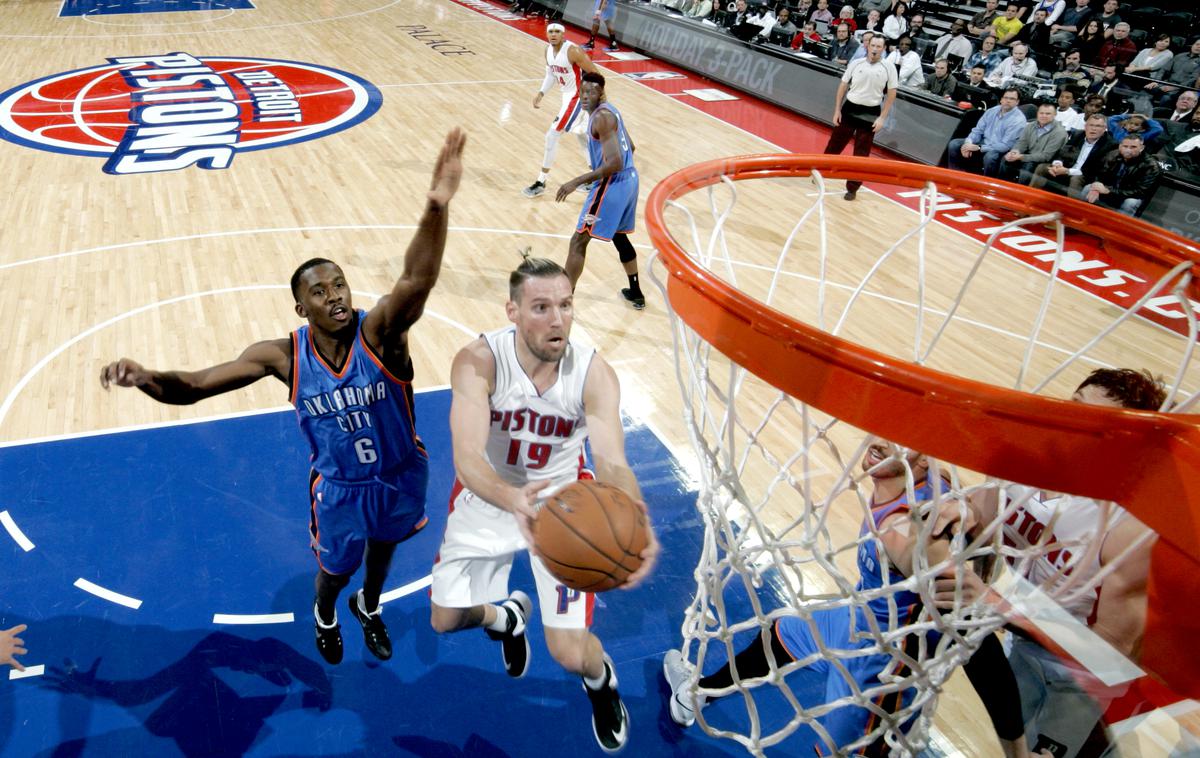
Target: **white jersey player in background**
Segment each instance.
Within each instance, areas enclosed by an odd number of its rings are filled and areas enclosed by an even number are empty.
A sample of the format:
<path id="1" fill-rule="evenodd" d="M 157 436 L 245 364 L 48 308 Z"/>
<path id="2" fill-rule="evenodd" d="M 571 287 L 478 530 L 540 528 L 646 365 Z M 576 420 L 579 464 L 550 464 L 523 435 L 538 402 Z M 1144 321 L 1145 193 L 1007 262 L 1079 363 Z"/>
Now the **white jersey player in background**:
<path id="1" fill-rule="evenodd" d="M 1060 606 L 1124 656 L 1137 660 L 1147 616 L 1147 584 L 1151 552 L 1156 535 L 1120 505 L 1014 485 L 1005 488 L 1009 511 L 1003 526 L 1004 542 L 1020 550 L 1034 549 L 1035 559 L 1012 566 L 1020 570 L 1022 578 L 1057 600 Z M 1045 751 L 1057 758 L 1069 758 L 1106 749 L 1102 718 L 1105 709 L 1122 691 L 1104 686 L 1075 662 L 1063 660 L 1017 629 L 1008 658 L 1019 688 L 1026 741 L 1036 754 Z M 1162 385 L 1147 372 L 1127 369 L 1095 369 L 1079 386 L 1070 398 L 1076 402 L 1138 410 L 1159 411 L 1167 397 Z M 997 491 L 992 487 L 970 501 L 976 525 L 994 522 L 1000 506 Z M 963 599 L 969 602 L 976 597 L 1002 605 L 1001 599 L 972 574 L 964 578 Z M 954 579 L 944 578 L 936 581 L 935 599 L 940 607 L 953 607 Z M 945 527 L 941 521 L 934 526 L 934 534 Z"/>
<path id="2" fill-rule="evenodd" d="M 550 23 L 546 29 L 547 47 L 545 51 L 546 74 L 540 89 L 533 101 L 533 108 L 540 108 L 541 101 L 553 85 L 557 83 L 562 95 L 560 110 L 545 134 L 545 148 L 541 171 L 536 181 L 522 191 L 524 195 L 531 198 L 543 194 L 547 178 L 554 161 L 559 139 L 565 131 L 575 133 L 585 151 L 587 138 L 585 130 L 587 119 L 583 116 L 579 93 L 582 72 L 597 72 L 595 65 L 579 46 L 564 39 L 565 26 L 558 23 Z"/>
<path id="3" fill-rule="evenodd" d="M 537 499 L 580 478 L 585 440 L 590 439 L 597 480 L 618 486 L 645 508 L 636 480 L 626 460 L 620 412 L 620 387 L 614 370 L 594 351 L 570 342 L 573 297 L 571 283 L 557 262 L 529 257 L 510 275 L 507 314 L 512 326 L 480 336 L 457 354 L 451 368 L 452 404 L 450 418 L 456 475 L 446 531 L 432 574 L 432 626 L 439 634 L 482 626 L 491 638 L 500 641 L 506 672 L 520 678 L 528 669 L 529 646 L 525 632 L 531 600 L 519 590 L 509 594 L 508 579 L 514 556 L 531 545 L 530 529 Z M 594 596 L 561 586 L 531 549 L 530 555 L 549 653 L 565 670 L 581 675 L 593 710 L 593 730 L 601 748 L 610 753 L 623 748 L 628 735 L 628 714 L 618 694 L 616 672 L 599 639 L 589 631 Z M 623 587 L 634 587 L 650 572 L 659 547 L 652 534 L 640 568 Z"/>

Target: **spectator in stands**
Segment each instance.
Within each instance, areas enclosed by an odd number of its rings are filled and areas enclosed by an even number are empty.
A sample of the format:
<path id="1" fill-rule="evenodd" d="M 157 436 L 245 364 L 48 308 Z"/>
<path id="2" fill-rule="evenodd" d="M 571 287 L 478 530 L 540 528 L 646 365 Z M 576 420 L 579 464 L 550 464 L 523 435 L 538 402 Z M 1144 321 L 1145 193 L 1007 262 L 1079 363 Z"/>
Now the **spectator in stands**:
<path id="1" fill-rule="evenodd" d="M 809 20 L 826 24 L 826 26 L 832 25 L 833 19 L 833 15 L 828 6 L 828 0 L 817 0 L 817 8 L 809 15 Z"/>
<path id="2" fill-rule="evenodd" d="M 1057 111 L 1054 119 L 1069 131 L 1082 130 L 1085 124 L 1085 115 L 1074 108 L 1075 98 L 1074 94 L 1068 87 L 1063 87 L 1058 90 L 1057 101 Z"/>
<path id="3" fill-rule="evenodd" d="M 1119 78 L 1123 70 L 1123 66 L 1117 64 L 1113 64 L 1104 67 L 1104 71 L 1102 77 L 1091 84 L 1086 91 L 1086 95 L 1095 95 L 1103 98 L 1107 108 L 1107 102 L 1110 95 L 1120 84 Z"/>
<path id="4" fill-rule="evenodd" d="M 1192 40 L 1188 51 L 1175 55 L 1170 67 L 1165 76 L 1166 83 L 1151 82 L 1145 86 L 1145 90 L 1153 96 L 1158 95 L 1157 105 L 1162 106 L 1168 105 L 1172 97 L 1182 88 L 1197 87 L 1200 79 L 1200 35 Z"/>
<path id="5" fill-rule="evenodd" d="M 1091 65 L 1098 55 L 1101 47 L 1106 43 L 1105 33 L 1098 19 L 1094 17 L 1086 22 L 1083 31 L 1077 34 L 1073 44 L 1074 49 L 1079 51 L 1083 62 L 1087 65 Z"/>
<path id="6" fill-rule="evenodd" d="M 1034 12 L 1041 10 L 1045 11 L 1046 16 L 1040 23 L 1044 24 L 1048 29 L 1057 23 L 1065 9 L 1066 5 L 1066 0 L 1040 0 L 1034 7 Z"/>
<path id="7" fill-rule="evenodd" d="M 800 0 L 793 15 L 796 23 L 803 23 L 803 21 L 807 20 L 813 11 L 812 0 Z"/>
<path id="8" fill-rule="evenodd" d="M 1166 122 L 1165 143 L 1157 158 L 1169 165 L 1163 167 L 1167 170 L 1173 170 L 1200 176 L 1200 109 L 1194 109 L 1190 120 L 1186 122 Z"/>
<path id="9" fill-rule="evenodd" d="M 1136 134 L 1149 146 L 1154 144 L 1164 133 L 1162 125 L 1156 120 L 1149 118 L 1142 114 L 1116 114 L 1108 117 L 1108 132 L 1118 141 L 1131 134 Z"/>
<path id="10" fill-rule="evenodd" d="M 1071 50 L 1064 56 L 1062 67 L 1052 75 L 1052 80 L 1055 86 L 1060 87 L 1067 85 L 1086 89 L 1091 83 L 1091 72 L 1081 67 L 1081 53 L 1077 50 Z"/>
<path id="11" fill-rule="evenodd" d="M 793 37 L 790 44 L 791 50 L 802 49 L 806 43 L 820 42 L 822 40 L 821 36 L 816 30 L 816 22 L 810 19 L 804 23 L 801 31 Z"/>
<path id="12" fill-rule="evenodd" d="M 993 34 L 989 34 L 982 39 L 979 49 L 968 58 L 965 66 L 968 70 L 977 65 L 982 65 L 989 75 L 995 70 L 1003 59 L 1002 53 L 997 50 L 997 37 Z"/>
<path id="13" fill-rule="evenodd" d="M 1104 115 L 1105 101 L 1104 97 L 1099 95 L 1094 94 L 1085 96 L 1083 107 L 1082 109 L 1085 120 L 1093 114 L 1097 114 Z"/>
<path id="14" fill-rule="evenodd" d="M 858 48 L 851 57 L 849 62 L 866 57 L 868 50 L 869 43 L 876 35 L 875 33 L 868 31 L 862 33 L 862 38 Z"/>
<path id="15" fill-rule="evenodd" d="M 1054 104 L 1042 102 L 1038 107 L 1035 119 L 1027 123 L 1013 148 L 1006 153 L 1000 167 L 1000 177 L 1025 184 L 1029 182 L 1037 165 L 1052 160 L 1067 141 L 1067 132 L 1056 119 L 1057 110 Z"/>
<path id="16" fill-rule="evenodd" d="M 1166 128 L 1168 122 L 1183 123 L 1190 123 L 1197 108 L 1198 96 L 1195 90 L 1185 90 L 1179 96 L 1173 108 L 1169 107 L 1156 109 L 1152 115 Z"/>
<path id="17" fill-rule="evenodd" d="M 856 31 L 856 36 L 858 36 L 861 44 L 865 47 L 867 41 L 864 37 L 866 32 L 870 32 L 874 35 L 882 35 L 882 24 L 879 11 L 871 9 L 867 14 L 866 20 L 861 23 Z"/>
<path id="18" fill-rule="evenodd" d="M 987 81 L 990 86 L 997 88 L 1007 86 L 1014 82 L 1019 83 L 1023 80 L 1031 80 L 1037 77 L 1038 69 L 1037 64 L 1029 55 L 1029 48 L 1022 43 L 1012 45 L 1012 54 L 1001 62 L 987 77 Z"/>
<path id="19" fill-rule="evenodd" d="M 948 147 L 948 166 L 952 169 L 971 171 L 993 177 L 998 176 L 1004 157 L 1019 139 L 1027 122 L 1019 107 L 1020 95 L 1016 88 L 1009 88 L 1003 91 L 999 105 L 987 110 L 966 138 L 951 140 Z"/>
<path id="20" fill-rule="evenodd" d="M 920 57 L 912 48 L 912 41 L 909 36 L 903 35 L 898 39 L 896 49 L 889 53 L 885 60 L 897 68 L 899 84 L 919 88 L 924 82 L 925 78 Z"/>
<path id="21" fill-rule="evenodd" d="M 1113 36 L 1103 44 L 1092 63 L 1098 66 L 1103 67 L 1116 63 L 1127 66 L 1137 53 L 1136 45 L 1129 37 L 1130 27 L 1128 23 L 1121 21 L 1113 27 Z"/>
<path id="22" fill-rule="evenodd" d="M 1116 151 L 1110 152 L 1103 160 L 1095 180 L 1088 184 L 1082 189 L 1083 199 L 1090 203 L 1100 203 L 1131 216 L 1136 214 L 1150 197 L 1162 173 L 1158 163 L 1146 150 L 1142 136 L 1136 133 L 1129 133 L 1122 138 Z"/>
<path id="23" fill-rule="evenodd" d="M 1057 45 L 1068 45 L 1072 43 L 1078 33 L 1092 16 L 1092 10 L 1089 6 L 1091 0 L 1075 0 L 1074 6 L 1063 11 L 1056 21 L 1050 21 L 1052 42 Z"/>
<path id="24" fill-rule="evenodd" d="M 1030 23 L 1024 25 L 1018 32 L 1012 43 L 1021 42 L 1027 46 L 1035 57 L 1045 56 L 1049 58 L 1049 52 L 1051 48 L 1050 27 L 1045 24 L 1046 12 L 1043 8 L 1036 8 Z"/>
<path id="25" fill-rule="evenodd" d="M 1088 116 L 1083 130 L 1070 136 L 1051 161 L 1038 164 L 1030 181 L 1031 187 L 1067 194 L 1077 199 L 1082 197 L 1082 186 L 1099 173 L 1099 168 L 1106 154 L 1112 150 L 1116 144 L 1107 133 L 1107 122 L 1102 114 L 1096 113 Z"/>
<path id="26" fill-rule="evenodd" d="M 873 10 L 882 16 L 883 13 L 890 11 L 894 0 L 861 0 L 859 7 L 859 13 L 868 14 Z"/>
<path id="27" fill-rule="evenodd" d="M 934 64 L 934 71 L 925 77 L 922 88 L 931 94 L 942 97 L 947 100 L 952 99 L 957 85 L 957 80 L 950 72 L 950 64 L 945 58 L 938 58 Z"/>
<path id="28" fill-rule="evenodd" d="M 909 25 L 908 34 L 914 41 L 920 39 L 930 39 L 929 35 L 924 26 L 925 17 L 923 13 L 917 12 L 911 14 L 909 18 Z"/>
<path id="29" fill-rule="evenodd" d="M 779 9 L 773 28 L 773 31 L 786 38 L 790 38 L 796 34 L 798 30 L 791 17 L 791 10 L 786 6 Z"/>
<path id="30" fill-rule="evenodd" d="M 907 17 L 907 5 L 903 0 L 899 0 L 892 9 L 892 13 L 885 18 L 882 29 L 884 36 L 890 45 L 897 43 L 900 37 L 907 33 L 909 25 Z"/>
<path id="31" fill-rule="evenodd" d="M 998 0 L 986 0 L 985 8 L 974 15 L 968 24 L 968 29 L 971 35 L 977 37 L 983 37 L 991 32 L 994 20 L 1000 16 L 997 9 L 998 4 Z"/>
<path id="32" fill-rule="evenodd" d="M 829 60 L 845 66 L 854 57 L 859 48 L 859 44 L 852 34 L 849 24 L 843 22 L 838 24 L 835 30 L 835 36 L 828 52 Z"/>
<path id="33" fill-rule="evenodd" d="M 725 14 L 723 25 L 727 28 L 731 29 L 745 23 L 749 23 L 749 15 L 746 0 L 736 0 L 734 12 Z"/>
<path id="34" fill-rule="evenodd" d="M 964 34 L 966 23 L 961 19 L 955 19 L 952 23 L 949 32 L 938 37 L 935 41 L 935 58 L 944 58 L 951 55 L 956 56 L 964 63 L 973 53 L 973 46 L 968 38 Z"/>
<path id="35" fill-rule="evenodd" d="M 986 71 L 985 67 L 981 64 L 976 64 L 968 69 L 967 83 L 974 87 L 987 88 L 988 86 L 985 81 Z"/>
<path id="36" fill-rule="evenodd" d="M 846 24 L 849 28 L 851 35 L 857 30 L 858 26 L 855 17 L 855 7 L 847 3 L 840 9 L 838 18 L 835 23 L 839 25 Z"/>
<path id="37" fill-rule="evenodd" d="M 1093 16 L 1099 22 L 1101 33 L 1106 39 L 1112 36 L 1115 25 L 1123 20 L 1118 12 L 1120 5 L 1119 0 L 1106 0 L 1103 5 L 1102 11 Z"/>
<path id="38" fill-rule="evenodd" d="M 882 36 L 874 36 L 869 43 L 866 57 L 851 62 L 841 78 L 836 95 L 833 117 L 834 128 L 824 152 L 828 154 L 840 154 L 847 144 L 853 139 L 853 153 L 857 156 L 869 156 L 876 132 L 883 128 L 897 94 L 898 82 L 895 68 L 883 60 L 885 41 Z M 846 184 L 845 200 L 853 201 L 862 182 L 850 180 Z"/>
<path id="39" fill-rule="evenodd" d="M 1165 74 L 1175 54 L 1170 50 L 1171 34 L 1160 34 L 1152 46 L 1142 49 L 1126 68 L 1126 73 L 1154 79 L 1165 78 Z"/>
<path id="40" fill-rule="evenodd" d="M 1018 17 L 1018 6 L 1011 2 L 1006 8 L 1003 16 L 995 19 L 992 23 L 992 29 L 1001 44 L 1007 44 L 1014 39 L 1024 24 Z"/>
<path id="41" fill-rule="evenodd" d="M 751 12 L 747 17 L 748 23 L 760 26 L 760 31 L 756 38 L 763 41 L 768 40 L 776 20 L 776 16 L 770 7 L 766 6 L 762 6 L 758 13 Z"/>

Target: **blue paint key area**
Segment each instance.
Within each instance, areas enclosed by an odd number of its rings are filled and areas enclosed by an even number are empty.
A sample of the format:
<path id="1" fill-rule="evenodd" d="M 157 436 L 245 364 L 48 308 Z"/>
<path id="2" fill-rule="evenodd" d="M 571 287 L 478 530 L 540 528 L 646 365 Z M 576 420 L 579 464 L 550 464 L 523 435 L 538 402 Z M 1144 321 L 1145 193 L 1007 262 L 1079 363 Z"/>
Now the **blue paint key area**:
<path id="1" fill-rule="evenodd" d="M 119 15 L 130 14 L 199 11 L 244 10 L 256 8 L 250 0 L 65 0 L 60 11 L 60 17 L 73 17 L 89 15 Z"/>

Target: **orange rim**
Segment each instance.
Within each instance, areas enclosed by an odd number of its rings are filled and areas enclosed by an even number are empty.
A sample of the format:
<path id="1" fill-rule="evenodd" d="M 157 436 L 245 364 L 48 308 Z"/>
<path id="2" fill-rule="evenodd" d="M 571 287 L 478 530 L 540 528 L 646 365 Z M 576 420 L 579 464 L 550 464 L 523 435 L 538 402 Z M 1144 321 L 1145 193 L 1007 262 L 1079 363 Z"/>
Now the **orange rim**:
<path id="1" fill-rule="evenodd" d="M 1200 265 L 1200 247 L 1151 224 L 1084 203 L 1015 185 L 929 166 L 855 157 L 783 154 L 737 157 L 696 164 L 668 176 L 650 193 L 645 210 L 647 229 L 666 266 L 668 299 L 675 313 L 701 337 L 726 356 L 784 392 L 851 425 L 968 469 L 1041 488 L 1119 502 L 1160 535 L 1150 580 L 1159 611 L 1199 592 L 1185 583 L 1200 567 L 1200 415 L 1136 411 L 1090 406 L 994 386 L 911 364 L 811 327 L 743 293 L 698 264 L 679 245 L 664 224 L 666 202 L 720 181 L 805 176 L 818 169 L 826 178 L 863 180 L 919 188 L 932 181 L 946 193 L 1026 216 L 1058 211 L 1067 227 L 1083 230 L 1138 257 L 1160 274 L 1186 260 Z M 1183 689 L 1195 694 L 1200 687 L 1200 664 L 1195 662 Z M 1153 612 L 1149 628 L 1165 621 L 1178 626 L 1179 619 Z M 1148 649 L 1142 663 L 1149 666 L 1154 653 Z"/>

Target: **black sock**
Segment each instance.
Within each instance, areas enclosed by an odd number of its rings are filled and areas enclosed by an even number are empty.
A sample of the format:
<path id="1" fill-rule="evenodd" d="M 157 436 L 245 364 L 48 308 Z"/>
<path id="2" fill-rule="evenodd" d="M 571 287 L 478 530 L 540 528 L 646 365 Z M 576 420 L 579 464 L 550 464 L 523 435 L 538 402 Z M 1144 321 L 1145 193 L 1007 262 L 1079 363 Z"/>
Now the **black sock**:
<path id="1" fill-rule="evenodd" d="M 635 296 L 641 296 L 641 292 L 639 282 L 639 276 L 637 273 L 628 275 L 629 285 L 629 289 L 631 290 L 631 294 Z"/>
<path id="2" fill-rule="evenodd" d="M 747 647 L 737 654 L 733 662 L 742 681 L 765 677 L 770 673 L 770 667 L 760 638 L 756 636 Z M 700 687 L 708 689 L 720 689 L 734 685 L 731 667 L 729 662 L 711 675 L 701 678 L 698 683 Z M 794 660 L 777 636 L 774 625 L 770 634 L 771 649 L 778 668 Z"/>

